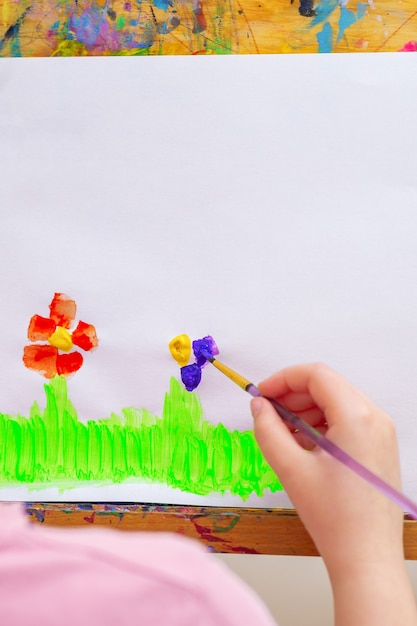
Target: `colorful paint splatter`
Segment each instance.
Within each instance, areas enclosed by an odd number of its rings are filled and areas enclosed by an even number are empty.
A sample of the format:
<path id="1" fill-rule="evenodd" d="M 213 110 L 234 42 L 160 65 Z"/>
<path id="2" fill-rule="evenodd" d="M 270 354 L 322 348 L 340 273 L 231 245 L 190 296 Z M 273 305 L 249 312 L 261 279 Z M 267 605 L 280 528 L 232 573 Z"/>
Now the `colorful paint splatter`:
<path id="1" fill-rule="evenodd" d="M 193 364 L 187 364 L 191 353 L 191 341 L 187 335 L 183 334 L 174 338 L 169 345 L 170 352 L 173 357 L 181 367 L 180 372 L 182 381 L 186 389 L 191 392 L 197 388 L 201 381 L 202 375 L 202 370 L 207 363 L 209 357 L 213 357 L 219 354 L 218 348 L 213 338 L 209 335 L 192 342 L 192 350 L 194 354 L 195 360 Z"/>
<path id="2" fill-rule="evenodd" d="M 49 379 L 58 374 L 67 376 L 79 370 L 83 363 L 83 356 L 79 351 L 75 350 L 74 345 L 88 352 L 98 346 L 98 340 L 96 331 L 93 325 L 80 321 L 72 332 L 70 331 L 76 315 L 76 302 L 63 293 L 55 293 L 53 300 L 49 306 L 50 314 L 48 318 L 35 314 L 30 320 L 27 335 L 32 344 L 24 347 L 23 356 L 23 362 L 27 368 L 35 371 Z"/>
<path id="3" fill-rule="evenodd" d="M 337 52 L 416 51 L 417 13 L 415 0 L 263 0 L 114 0 L 0 0 L 0 56 L 8 57 L 27 56 L 173 55 Z"/>

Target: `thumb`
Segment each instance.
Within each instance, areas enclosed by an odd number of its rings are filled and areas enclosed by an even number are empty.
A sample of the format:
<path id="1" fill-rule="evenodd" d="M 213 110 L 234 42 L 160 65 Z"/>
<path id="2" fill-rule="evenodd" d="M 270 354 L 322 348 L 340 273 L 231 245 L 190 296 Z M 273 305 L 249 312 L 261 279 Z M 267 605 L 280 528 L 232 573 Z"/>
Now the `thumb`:
<path id="1" fill-rule="evenodd" d="M 262 452 L 264 457 L 281 480 L 285 483 L 286 476 L 293 472 L 298 467 L 300 463 L 305 462 L 307 453 L 295 440 L 293 436 L 269 401 L 265 398 L 261 397 L 256 397 L 251 402 L 251 409 L 254 420 L 254 427 L 255 437 Z"/>

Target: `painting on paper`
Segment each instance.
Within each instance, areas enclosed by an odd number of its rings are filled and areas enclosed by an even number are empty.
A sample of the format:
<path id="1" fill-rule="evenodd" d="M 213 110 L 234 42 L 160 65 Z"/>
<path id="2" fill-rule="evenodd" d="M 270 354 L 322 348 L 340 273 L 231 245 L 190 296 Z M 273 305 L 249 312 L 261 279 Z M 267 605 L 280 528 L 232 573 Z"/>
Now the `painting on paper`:
<path id="1" fill-rule="evenodd" d="M 0 4 L 0 56 L 27 56 L 174 55 L 303 53 L 403 51 L 410 52 L 417 50 L 417 12 L 413 0 L 264 0 L 148 0 L 81 0 L 77 2 L 70 0 L 3 0 Z"/>
<path id="2" fill-rule="evenodd" d="M 201 353 L 218 354 L 218 348 L 210 336 L 192 342 L 185 333 L 172 339 L 168 346 L 171 354 L 181 367 L 181 377 L 174 377 L 177 367 L 172 368 L 173 376 L 168 380 L 162 415 L 157 416 L 139 404 L 134 407 L 123 407 L 104 418 L 81 420 L 71 399 L 71 377 L 83 375 L 84 359 L 94 359 L 93 353 L 101 347 L 95 326 L 77 318 L 77 302 L 67 295 L 57 291 L 43 314 L 35 313 L 29 320 L 26 340 L 21 358 L 22 366 L 37 375 L 44 390 L 44 407 L 34 401 L 27 416 L 0 413 L 0 487 L 15 487 L 23 484 L 38 491 L 53 485 L 62 491 L 86 484 L 98 486 L 125 482 L 162 483 L 186 493 L 202 496 L 227 493 L 245 500 L 252 494 L 262 497 L 267 489 L 274 493 L 282 489 L 279 481 L 262 457 L 251 431 L 231 430 L 221 423 L 214 425 L 206 420 L 200 400 L 195 390 L 201 381 L 201 372 L 207 361 Z M 194 361 L 189 363 L 193 344 Z"/>
<path id="3" fill-rule="evenodd" d="M 4 89 L 0 107 L 4 148 L 1 153 L 2 190 L 0 347 L 0 498 L 5 500 L 172 503 L 229 506 L 288 506 L 288 496 L 263 460 L 253 438 L 249 396 L 195 353 L 192 342 L 207 340 L 207 348 L 220 350 L 219 360 L 256 384 L 285 365 L 323 360 L 370 396 L 396 418 L 404 467 L 404 492 L 416 497 L 415 443 L 417 435 L 415 383 L 417 364 L 414 338 L 417 334 L 415 177 L 412 155 L 416 140 L 413 69 L 415 54 L 385 55 L 307 57 L 283 55 L 231 59 L 221 64 L 204 57 L 196 64 L 179 56 L 153 63 L 69 59 L 63 63 L 45 59 L 0 61 Z"/>

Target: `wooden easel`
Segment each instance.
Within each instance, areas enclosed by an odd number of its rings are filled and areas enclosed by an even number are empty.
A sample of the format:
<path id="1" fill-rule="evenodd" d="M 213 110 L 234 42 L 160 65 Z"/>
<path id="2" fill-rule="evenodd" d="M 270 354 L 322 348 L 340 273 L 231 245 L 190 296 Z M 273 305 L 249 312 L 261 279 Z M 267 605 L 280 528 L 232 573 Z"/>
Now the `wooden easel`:
<path id="1" fill-rule="evenodd" d="M 210 551 L 222 553 L 309 556 L 318 556 L 317 550 L 295 510 L 279 509 L 229 508 L 145 504 L 81 503 L 28 503 L 25 508 L 33 523 L 62 527 L 101 526 L 130 531 L 160 531 L 177 533 L 199 540 L 205 544 Z M 406 559 L 417 560 L 417 521 L 404 518 L 404 546 Z M 366 510 L 363 520 L 366 524 Z"/>

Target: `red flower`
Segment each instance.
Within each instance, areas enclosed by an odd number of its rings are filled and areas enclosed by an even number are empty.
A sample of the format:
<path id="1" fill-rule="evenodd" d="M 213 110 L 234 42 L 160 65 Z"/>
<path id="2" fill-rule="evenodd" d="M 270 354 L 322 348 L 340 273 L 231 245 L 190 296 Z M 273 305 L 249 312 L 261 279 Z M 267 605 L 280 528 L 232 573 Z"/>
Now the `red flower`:
<path id="1" fill-rule="evenodd" d="M 79 352 L 72 349 L 76 346 L 85 351 L 89 351 L 98 346 L 98 340 L 95 327 L 80 320 L 73 332 L 69 332 L 76 315 L 76 302 L 64 294 L 56 292 L 49 307 L 50 311 L 49 319 L 36 314 L 30 319 L 27 336 L 31 342 L 48 341 L 42 344 L 34 343 L 24 348 L 23 361 L 26 367 L 36 371 L 47 378 L 51 378 L 58 374 L 66 376 L 78 371 L 83 363 L 83 355 Z"/>

